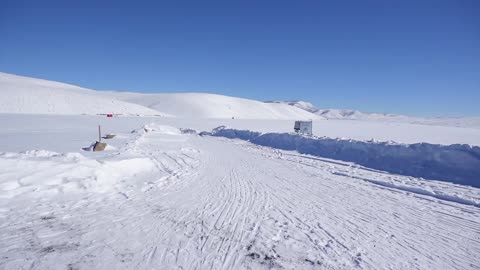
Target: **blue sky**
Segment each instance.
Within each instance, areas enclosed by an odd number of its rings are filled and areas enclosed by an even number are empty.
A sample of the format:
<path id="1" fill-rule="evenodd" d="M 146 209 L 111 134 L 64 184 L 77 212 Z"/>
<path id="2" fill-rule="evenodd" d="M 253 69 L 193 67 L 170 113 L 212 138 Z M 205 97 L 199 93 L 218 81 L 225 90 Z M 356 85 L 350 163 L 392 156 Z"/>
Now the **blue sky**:
<path id="1" fill-rule="evenodd" d="M 323 108 L 350 108 L 360 110 L 434 116 L 457 116 L 480 115 L 480 1 L 442 0 L 290 1 L 47 1 L 5 0 L 0 9 L 0 71 L 70 83 L 94 89 L 148 92 L 208 92 L 264 100 L 307 100 Z"/>

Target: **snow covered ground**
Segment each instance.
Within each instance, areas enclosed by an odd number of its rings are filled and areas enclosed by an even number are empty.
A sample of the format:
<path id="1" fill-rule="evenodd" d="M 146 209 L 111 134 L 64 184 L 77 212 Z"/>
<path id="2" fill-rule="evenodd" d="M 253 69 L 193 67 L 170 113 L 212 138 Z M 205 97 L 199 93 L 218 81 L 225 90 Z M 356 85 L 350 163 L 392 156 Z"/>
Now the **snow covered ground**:
<path id="1" fill-rule="evenodd" d="M 191 128 L 206 132 L 220 125 L 265 132 L 283 132 L 292 130 L 292 121 L 169 118 L 161 117 L 120 117 L 0 114 L 0 153 L 0 269 L 479 269 L 480 262 L 480 189 L 472 187 L 378 171 L 352 163 L 256 145 L 246 141 L 185 133 L 177 128 Z M 317 120 L 315 134 L 361 139 L 396 140 L 400 142 L 465 143 L 480 145 L 478 129 L 404 124 L 393 124 L 352 121 Z M 88 152 L 80 149 L 88 146 L 97 138 L 97 124 L 102 124 L 103 133 L 116 133 L 105 152 Z"/>
<path id="2" fill-rule="evenodd" d="M 318 112 L 310 103 L 276 104 L 211 94 L 145 94 L 96 91 L 60 83 L 0 73 L 0 245 L 0 269 L 480 269 L 480 154 L 480 122 L 478 118 L 432 119 L 333 110 Z M 314 138 L 292 135 L 293 120 L 312 119 Z M 116 134 L 103 152 L 86 151 L 98 137 L 98 124 L 105 134 Z M 220 126 L 230 127 L 208 135 L 199 136 L 200 130 L 209 132 Z M 123 114 L 112 118 L 98 115 L 107 113 Z"/>

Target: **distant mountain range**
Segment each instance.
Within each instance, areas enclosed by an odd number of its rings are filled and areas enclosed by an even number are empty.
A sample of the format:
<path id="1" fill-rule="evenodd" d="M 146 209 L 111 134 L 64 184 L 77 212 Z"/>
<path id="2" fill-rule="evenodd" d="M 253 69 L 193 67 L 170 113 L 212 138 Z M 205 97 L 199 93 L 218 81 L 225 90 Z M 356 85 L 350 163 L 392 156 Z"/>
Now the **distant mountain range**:
<path id="1" fill-rule="evenodd" d="M 393 114 L 383 113 L 371 113 L 361 112 L 357 110 L 335 109 L 322 109 L 316 106 L 309 102 L 305 101 L 268 101 L 265 103 L 274 103 L 285 104 L 299 108 L 317 115 L 329 119 L 337 119 L 360 120 L 370 120 L 377 119 L 375 120 L 384 119 L 403 119 L 412 118 L 406 116 Z"/>
<path id="2" fill-rule="evenodd" d="M 453 126 L 462 127 L 467 127 L 480 128 L 480 117 L 415 117 L 395 114 L 383 113 L 377 113 L 361 112 L 357 110 L 335 109 L 323 109 L 318 107 L 307 101 L 266 101 L 266 103 L 271 103 L 284 104 L 302 109 L 325 119 L 344 120 L 380 121 L 386 122 L 409 123 L 428 125 Z"/>

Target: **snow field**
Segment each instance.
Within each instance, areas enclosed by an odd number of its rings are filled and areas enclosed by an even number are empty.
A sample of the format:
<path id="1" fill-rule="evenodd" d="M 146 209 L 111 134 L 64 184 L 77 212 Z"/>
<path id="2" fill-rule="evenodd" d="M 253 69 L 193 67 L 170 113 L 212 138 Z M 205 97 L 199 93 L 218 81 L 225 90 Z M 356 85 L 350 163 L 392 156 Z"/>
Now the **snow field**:
<path id="1" fill-rule="evenodd" d="M 480 207 L 447 199 L 453 197 L 479 203 L 480 189 L 392 174 L 366 168 L 351 163 L 326 159 L 260 146 L 244 141 L 182 133 L 178 129 L 155 123 L 142 125 L 118 133 L 116 138 L 108 141 L 115 149 L 101 153 L 61 154 L 44 151 L 1 154 L 0 160 L 31 161 L 35 164 L 49 161 L 53 167 L 76 162 L 81 167 L 91 163 L 110 167 L 105 172 L 103 181 L 114 180 L 106 190 L 86 185 L 87 189 L 65 189 L 53 192 L 43 192 L 44 183 L 56 178 L 57 169 L 52 169 L 53 175 L 34 175 L 32 183 L 38 188 L 0 198 L 0 218 L 5 221 L 0 224 L 0 269 L 153 269 L 161 267 L 168 269 L 464 269 L 479 268 Z M 18 178 L 25 168 L 0 166 L 0 184 Z M 144 170 L 132 174 L 127 168 L 145 163 Z M 95 175 L 95 170 L 90 170 L 82 178 L 71 181 L 81 182 Z M 66 173 L 72 176 L 78 173 L 67 168 Z M 431 192 L 424 194 L 415 189 Z"/>

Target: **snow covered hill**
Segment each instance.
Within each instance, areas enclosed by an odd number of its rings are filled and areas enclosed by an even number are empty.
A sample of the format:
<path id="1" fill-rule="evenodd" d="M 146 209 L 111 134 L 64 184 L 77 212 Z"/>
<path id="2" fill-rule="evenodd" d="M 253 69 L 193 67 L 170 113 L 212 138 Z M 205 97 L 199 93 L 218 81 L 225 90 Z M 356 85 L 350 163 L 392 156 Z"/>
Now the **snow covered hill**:
<path id="1" fill-rule="evenodd" d="M 176 93 L 148 94 L 108 91 L 97 91 L 63 83 L 31 78 L 4 73 L 0 73 L 0 113 L 56 114 L 103 114 L 110 113 L 128 115 L 152 115 L 173 116 L 193 118 L 278 119 L 317 119 L 317 116 L 301 109 L 283 104 L 267 104 L 259 101 L 213 94 L 199 93 Z"/>
<path id="2" fill-rule="evenodd" d="M 268 103 L 247 99 L 214 94 L 202 93 L 176 93 L 154 94 L 148 94 L 121 92 L 108 92 L 111 96 L 121 100 L 142 105 L 157 110 L 171 114 L 179 117 L 190 118 L 224 118 L 247 119 L 318 119 L 318 116 L 304 110 L 284 104 Z"/>
<path id="3" fill-rule="evenodd" d="M 99 94 L 95 91 L 67 84 L 56 82 L 13 75 L 4 73 L 0 73 L 0 113 L 17 113 L 40 114 L 99 114 L 108 113 L 134 115 L 166 115 L 152 109 L 139 105 L 112 99 Z"/>

